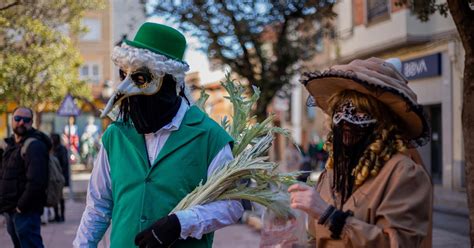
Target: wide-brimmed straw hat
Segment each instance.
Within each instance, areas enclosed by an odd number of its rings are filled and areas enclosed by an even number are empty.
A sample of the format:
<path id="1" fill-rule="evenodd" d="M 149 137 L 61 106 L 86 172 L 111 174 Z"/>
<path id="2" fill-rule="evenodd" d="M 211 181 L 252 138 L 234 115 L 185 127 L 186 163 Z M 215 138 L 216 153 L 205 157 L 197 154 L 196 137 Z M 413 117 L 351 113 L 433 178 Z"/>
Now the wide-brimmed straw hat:
<path id="1" fill-rule="evenodd" d="M 430 128 L 423 107 L 417 103 L 417 96 L 408 86 L 408 81 L 393 64 L 378 58 L 371 58 L 366 60 L 355 60 L 346 65 L 337 65 L 332 67 L 328 70 L 321 72 L 304 73 L 300 81 L 304 84 L 311 95 L 308 100 L 308 105 L 320 107 L 327 114 L 331 115 L 328 111 L 328 101 L 331 96 L 343 90 L 354 90 L 374 97 L 383 103 L 395 113 L 403 123 L 401 127 L 405 128 L 404 134 L 411 146 L 415 147 L 424 145 L 430 140 Z"/>

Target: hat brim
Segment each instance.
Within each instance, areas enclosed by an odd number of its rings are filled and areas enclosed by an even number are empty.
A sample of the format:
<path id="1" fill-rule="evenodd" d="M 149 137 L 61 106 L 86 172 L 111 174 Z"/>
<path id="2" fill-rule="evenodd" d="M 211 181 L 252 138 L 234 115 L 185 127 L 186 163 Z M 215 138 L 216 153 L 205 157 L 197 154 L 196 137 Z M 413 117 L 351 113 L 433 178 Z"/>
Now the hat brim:
<path id="1" fill-rule="evenodd" d="M 407 138 L 413 146 L 420 146 L 426 144 L 429 139 L 429 127 L 426 116 L 422 106 L 413 101 L 410 97 L 404 95 L 396 89 L 390 87 L 372 84 L 359 78 L 354 74 L 350 75 L 347 73 L 335 71 L 330 71 L 322 74 L 318 73 L 311 73 L 304 76 L 308 77 L 302 81 L 315 101 L 317 106 L 323 110 L 327 115 L 329 110 L 328 101 L 331 96 L 343 90 L 354 90 L 364 94 L 371 95 L 383 103 L 395 113 L 403 123 L 403 127 Z"/>
<path id="2" fill-rule="evenodd" d="M 169 58 L 170 59 L 172 59 L 182 63 L 186 63 L 184 61 L 173 56 L 167 53 L 155 48 L 149 46 L 140 42 L 128 40 L 126 38 L 124 41 L 127 45 L 138 48 L 146 49 L 155 53 L 157 53 L 165 56 Z"/>

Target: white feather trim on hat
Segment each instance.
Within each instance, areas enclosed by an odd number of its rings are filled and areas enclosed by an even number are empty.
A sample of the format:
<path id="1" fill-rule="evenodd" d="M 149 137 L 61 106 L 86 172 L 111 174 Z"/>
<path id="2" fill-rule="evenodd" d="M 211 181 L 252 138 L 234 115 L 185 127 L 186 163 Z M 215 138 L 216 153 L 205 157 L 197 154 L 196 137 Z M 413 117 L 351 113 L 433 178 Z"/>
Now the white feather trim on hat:
<path id="1" fill-rule="evenodd" d="M 177 83 L 177 87 L 184 87 L 185 85 L 184 80 L 185 74 L 189 69 L 189 65 L 184 62 L 177 61 L 160 54 L 154 53 L 146 49 L 136 48 L 123 43 L 120 47 L 115 47 L 112 54 L 111 58 L 115 65 L 121 68 L 127 66 L 141 67 L 144 66 L 148 68 L 154 75 L 160 77 L 166 74 L 172 75 Z"/>

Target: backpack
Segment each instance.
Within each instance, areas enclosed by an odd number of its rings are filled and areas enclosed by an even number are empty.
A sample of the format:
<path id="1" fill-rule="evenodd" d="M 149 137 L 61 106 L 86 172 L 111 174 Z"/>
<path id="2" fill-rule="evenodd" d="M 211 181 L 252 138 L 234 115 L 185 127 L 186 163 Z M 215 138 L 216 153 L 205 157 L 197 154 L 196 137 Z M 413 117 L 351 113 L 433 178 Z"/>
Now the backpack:
<path id="1" fill-rule="evenodd" d="M 65 179 L 62 173 L 62 169 L 59 161 L 54 154 L 49 154 L 48 171 L 49 171 L 48 176 L 48 180 L 46 192 L 46 206 L 53 207 L 58 205 L 62 197 L 62 193 L 65 183 Z M 37 138 L 27 138 L 21 148 L 21 154 L 22 158 L 25 156 L 28 146 Z"/>

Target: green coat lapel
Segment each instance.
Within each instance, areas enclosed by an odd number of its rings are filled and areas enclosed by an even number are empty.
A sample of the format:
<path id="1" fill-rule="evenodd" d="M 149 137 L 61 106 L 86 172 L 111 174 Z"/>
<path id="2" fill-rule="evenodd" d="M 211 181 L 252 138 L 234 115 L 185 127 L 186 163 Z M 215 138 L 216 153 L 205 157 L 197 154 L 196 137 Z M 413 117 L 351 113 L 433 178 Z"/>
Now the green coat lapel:
<path id="1" fill-rule="evenodd" d="M 131 124 L 123 123 L 119 123 L 120 129 L 125 136 L 132 145 L 131 145 L 140 156 L 145 164 L 148 166 L 148 158 L 145 140 L 143 135 L 138 133 L 135 128 Z"/>
<path id="2" fill-rule="evenodd" d="M 199 110 L 196 106 L 191 106 L 186 113 L 182 122 L 178 130 L 172 132 L 169 137 L 164 146 L 155 160 L 153 164 L 154 166 L 167 156 L 179 148 L 187 144 L 200 135 L 206 131 L 201 128 L 195 127 L 195 125 L 200 123 L 203 119 L 205 117 L 204 113 Z"/>

